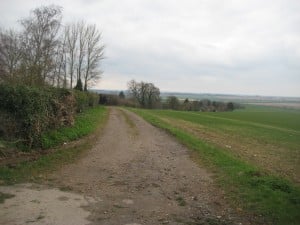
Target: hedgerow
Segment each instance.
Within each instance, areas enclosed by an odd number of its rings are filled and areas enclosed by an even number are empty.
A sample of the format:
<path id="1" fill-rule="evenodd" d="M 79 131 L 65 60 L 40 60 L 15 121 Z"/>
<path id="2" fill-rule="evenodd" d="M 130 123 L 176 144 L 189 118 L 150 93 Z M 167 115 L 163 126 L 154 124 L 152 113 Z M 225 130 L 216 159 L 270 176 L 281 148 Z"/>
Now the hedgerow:
<path id="1" fill-rule="evenodd" d="M 37 148 L 41 146 L 41 136 L 44 132 L 64 126 L 71 126 L 74 122 L 74 116 L 77 112 L 81 112 L 86 108 L 94 105 L 95 94 L 59 88 L 47 87 L 40 88 L 36 87 L 31 87 L 20 85 L 8 85 L 0 84 L 0 138 L 10 141 L 15 141 L 18 145 L 25 146 L 28 148 Z"/>

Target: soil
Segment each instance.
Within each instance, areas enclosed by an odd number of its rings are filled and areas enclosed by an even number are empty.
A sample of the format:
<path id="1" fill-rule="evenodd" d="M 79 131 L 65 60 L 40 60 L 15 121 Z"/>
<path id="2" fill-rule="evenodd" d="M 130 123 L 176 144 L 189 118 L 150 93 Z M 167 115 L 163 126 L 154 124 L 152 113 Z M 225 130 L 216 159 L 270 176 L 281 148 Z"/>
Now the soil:
<path id="1" fill-rule="evenodd" d="M 0 186 L 0 192 L 16 196 L 5 200 L 4 204 L 0 204 L 0 224 L 72 224 L 131 225 L 149 225 L 168 224 L 172 225 L 187 224 L 193 225 L 202 224 L 250 224 L 250 222 L 227 204 L 222 192 L 215 184 L 212 175 L 193 161 L 190 157 L 189 150 L 178 142 L 174 138 L 163 131 L 154 127 L 136 115 L 128 111 L 115 108 L 111 108 L 108 122 L 101 135 L 92 149 L 74 164 L 66 165 L 58 171 L 50 175 L 44 184 L 24 184 L 11 187 Z"/>

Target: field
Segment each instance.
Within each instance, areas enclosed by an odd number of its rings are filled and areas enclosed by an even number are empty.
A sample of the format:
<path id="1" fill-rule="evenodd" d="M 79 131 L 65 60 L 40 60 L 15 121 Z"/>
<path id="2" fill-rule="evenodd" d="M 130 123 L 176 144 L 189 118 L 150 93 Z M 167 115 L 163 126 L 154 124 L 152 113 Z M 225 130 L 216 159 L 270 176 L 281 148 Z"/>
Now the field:
<path id="1" fill-rule="evenodd" d="M 299 216 L 300 206 L 300 193 L 299 189 L 300 181 L 300 148 L 300 111 L 261 106 L 250 106 L 245 109 L 224 113 L 205 113 L 159 110 L 133 110 L 154 125 L 167 130 L 183 143 L 196 151 L 201 164 L 205 165 L 215 172 L 217 179 L 233 202 L 240 207 L 264 216 L 276 224 L 298 224 L 300 220 Z"/>

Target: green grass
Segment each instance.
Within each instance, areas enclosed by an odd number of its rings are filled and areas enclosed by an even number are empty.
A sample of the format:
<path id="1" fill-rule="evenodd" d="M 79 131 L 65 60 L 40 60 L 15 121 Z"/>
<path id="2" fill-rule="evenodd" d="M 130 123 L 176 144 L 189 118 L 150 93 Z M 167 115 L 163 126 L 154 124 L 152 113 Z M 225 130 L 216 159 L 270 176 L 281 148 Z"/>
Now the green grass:
<path id="1" fill-rule="evenodd" d="M 155 114 L 160 117 L 164 117 L 184 120 L 207 127 L 210 130 L 215 130 L 219 132 L 223 132 L 233 134 L 237 134 L 242 137 L 255 137 L 257 141 L 269 143 L 278 146 L 289 147 L 290 150 L 298 151 L 300 144 L 300 113 L 288 112 L 274 112 L 270 113 L 266 112 L 246 112 L 240 111 L 229 113 L 208 113 L 188 112 L 180 111 L 158 110 L 154 110 Z"/>
<path id="2" fill-rule="evenodd" d="M 289 130 L 300 131 L 300 111 L 289 109 L 284 109 L 269 107 L 248 107 L 244 110 L 239 110 L 231 112 L 219 113 L 214 114 L 215 117 L 231 119 L 247 122 L 257 123 L 269 126 L 276 127 Z"/>
<path id="3" fill-rule="evenodd" d="M 9 184 L 27 181 L 36 181 L 40 179 L 43 179 L 45 174 L 67 163 L 72 162 L 83 152 L 91 147 L 95 138 L 91 138 L 87 137 L 74 145 L 70 144 L 64 146 L 60 146 L 53 152 L 42 156 L 36 160 L 31 162 L 23 162 L 18 164 L 13 168 L 5 166 L 0 168 L 0 180 L 5 184 Z M 74 140 L 94 132 L 98 133 L 105 122 L 108 115 L 107 109 L 103 107 L 95 107 L 85 111 L 76 117 L 75 125 L 72 127 L 59 129 L 44 135 L 45 146 L 52 146 L 58 145 L 66 141 Z"/>
<path id="4" fill-rule="evenodd" d="M 201 113 L 152 110 L 143 110 L 131 109 L 153 125 L 164 129 L 176 137 L 181 142 L 197 152 L 203 163 L 216 172 L 217 180 L 224 189 L 231 200 L 232 204 L 236 205 L 258 215 L 263 215 L 272 224 L 282 225 L 293 224 L 300 224 L 300 189 L 293 183 L 275 174 L 268 173 L 265 169 L 244 161 L 243 159 L 237 157 L 226 150 L 202 140 L 198 137 L 177 127 L 176 127 L 162 119 L 169 118 L 184 120 L 202 125 L 206 128 L 213 130 L 232 132 L 241 135 L 250 135 L 259 139 L 263 140 L 259 135 L 263 134 L 265 139 L 274 143 L 278 143 L 276 139 L 284 133 L 284 139 L 292 142 L 291 146 L 299 146 L 299 131 L 296 118 L 295 124 L 286 125 L 277 123 L 276 119 L 282 117 L 281 113 L 277 115 L 272 115 L 273 121 L 267 118 L 263 124 L 255 120 L 256 115 L 252 116 L 246 113 L 244 119 L 240 112 L 234 112 L 230 115 L 226 113 Z M 289 137 L 290 134 L 297 136 L 297 138 Z"/>
<path id="5" fill-rule="evenodd" d="M 183 197 L 180 196 L 176 198 L 176 200 L 179 206 L 185 206 L 186 204 L 186 202 Z"/>
<path id="6" fill-rule="evenodd" d="M 98 127 L 99 123 L 98 123 L 102 118 L 107 108 L 101 107 L 97 107 L 91 108 L 86 111 L 77 115 L 75 119 L 75 123 L 74 126 L 70 127 L 64 127 L 56 130 L 50 131 L 42 135 L 42 147 L 46 149 L 50 148 L 69 141 L 75 140 L 90 133 Z"/>

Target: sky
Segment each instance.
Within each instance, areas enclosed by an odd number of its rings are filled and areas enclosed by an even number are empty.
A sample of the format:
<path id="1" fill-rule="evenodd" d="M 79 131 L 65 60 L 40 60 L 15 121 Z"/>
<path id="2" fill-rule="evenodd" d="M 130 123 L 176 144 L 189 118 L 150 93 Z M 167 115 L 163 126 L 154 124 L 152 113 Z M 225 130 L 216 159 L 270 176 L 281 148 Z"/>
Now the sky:
<path id="1" fill-rule="evenodd" d="M 102 32 L 105 49 L 105 59 L 101 62 L 102 78 L 94 88 L 123 90 L 127 89 L 127 82 L 133 79 L 139 81 L 152 82 L 162 91 L 254 95 L 277 96 L 300 96 L 300 0 L 121 0 L 25 0 L 0 0 L 0 26 L 4 28 L 18 27 L 18 19 L 28 16 L 31 9 L 44 5 L 55 4 L 63 7 L 63 23 L 84 20 L 89 23 L 94 23 Z"/>

